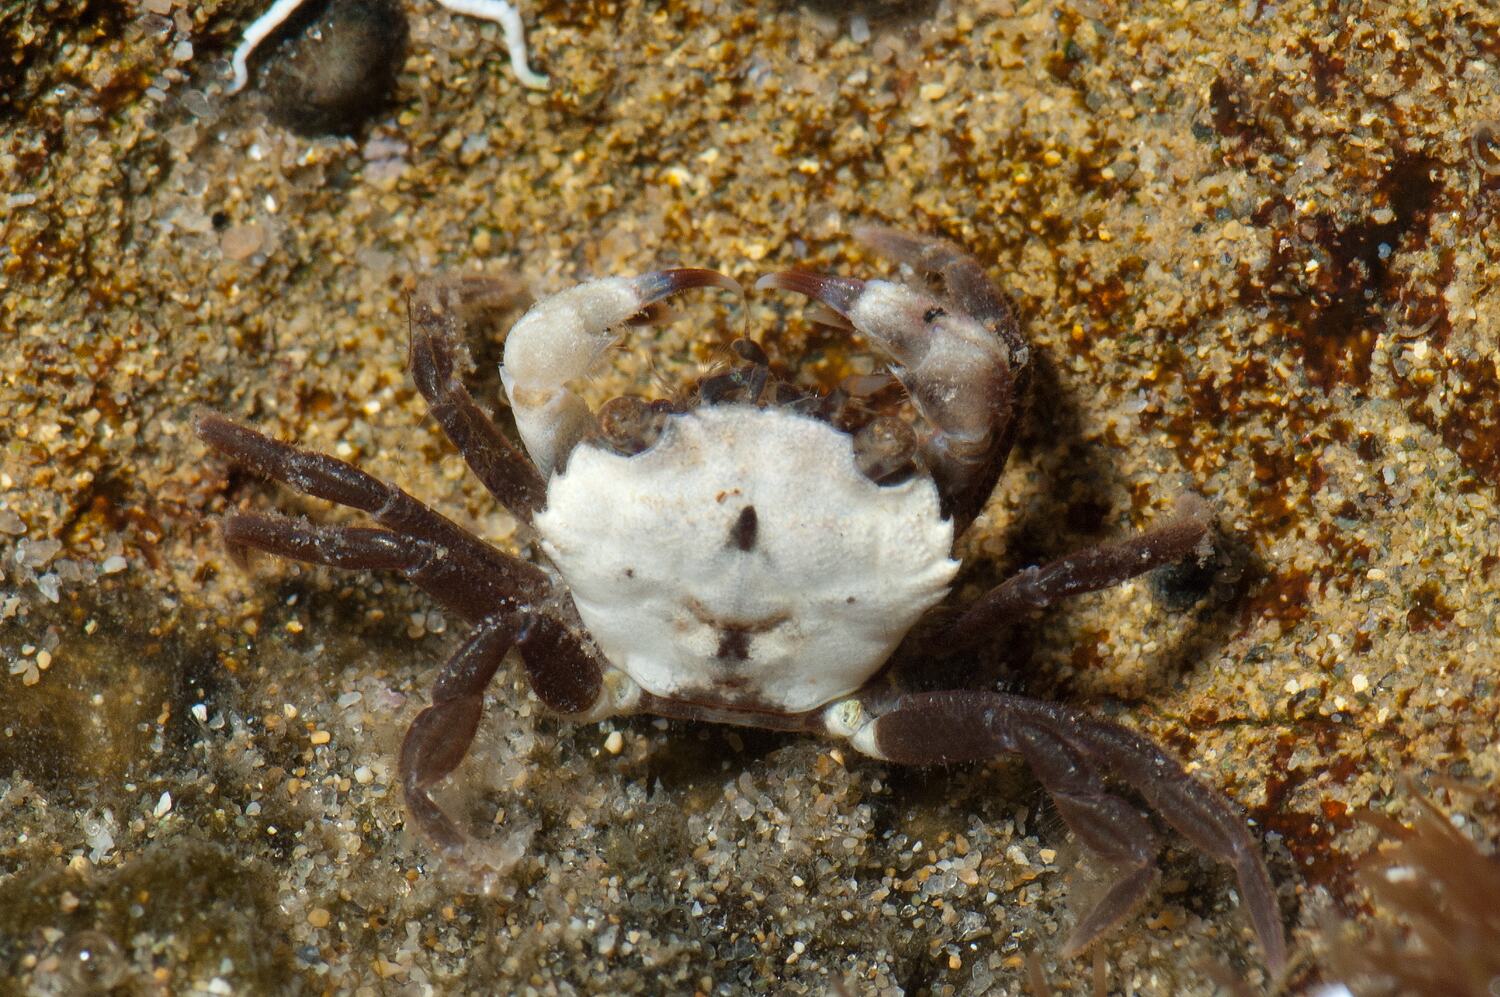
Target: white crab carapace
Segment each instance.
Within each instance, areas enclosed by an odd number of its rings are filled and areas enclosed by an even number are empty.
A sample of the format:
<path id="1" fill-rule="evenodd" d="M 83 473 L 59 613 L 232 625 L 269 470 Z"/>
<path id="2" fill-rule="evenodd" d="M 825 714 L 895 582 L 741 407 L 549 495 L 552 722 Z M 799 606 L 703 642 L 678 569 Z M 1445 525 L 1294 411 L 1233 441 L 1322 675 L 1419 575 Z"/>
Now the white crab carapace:
<path id="1" fill-rule="evenodd" d="M 944 597 L 960 563 L 952 559 L 953 524 L 940 514 L 938 490 L 926 475 L 894 485 L 877 485 L 857 469 L 850 437 L 819 420 L 782 409 L 733 404 L 700 408 L 669 418 L 656 445 L 632 457 L 586 443 L 574 449 L 564 470 L 550 478 L 547 506 L 535 519 L 544 550 L 562 575 L 584 625 L 607 658 L 651 694 L 681 700 L 733 704 L 792 713 L 811 710 L 856 691 L 885 662 L 913 623 Z"/>

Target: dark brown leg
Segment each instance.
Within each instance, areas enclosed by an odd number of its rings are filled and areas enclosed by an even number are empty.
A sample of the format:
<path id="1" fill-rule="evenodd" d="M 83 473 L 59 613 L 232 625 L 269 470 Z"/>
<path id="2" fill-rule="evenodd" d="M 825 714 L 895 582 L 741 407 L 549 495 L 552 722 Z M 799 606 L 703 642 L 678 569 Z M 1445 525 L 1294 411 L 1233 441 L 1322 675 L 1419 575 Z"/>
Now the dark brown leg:
<path id="1" fill-rule="evenodd" d="M 1131 912 L 1160 877 L 1154 861 L 1159 850 L 1158 838 L 1148 819 L 1126 800 L 1109 793 L 1099 772 L 1062 737 L 1043 727 L 1020 723 L 1015 733 L 1020 751 L 1046 790 L 1070 829 L 1087 848 L 1115 867 L 1117 878 L 1097 904 L 1080 919 L 1064 945 L 1063 954 L 1067 958 L 1078 953 Z"/>
<path id="2" fill-rule="evenodd" d="M 292 447 L 210 412 L 198 417 L 196 426 L 199 436 L 211 447 L 240 464 L 266 476 L 281 481 L 300 492 L 370 513 L 374 519 L 395 533 L 424 542 L 441 550 L 452 571 L 464 570 L 475 578 L 485 576 L 485 582 L 474 587 L 491 586 L 519 600 L 538 600 L 550 592 L 550 584 L 539 568 L 493 549 L 403 491 L 333 457 Z M 465 617 L 473 621 L 500 608 L 498 602 Z"/>
<path id="3" fill-rule="evenodd" d="M 414 382 L 428 403 L 429 411 L 481 482 L 501 504 L 529 525 L 535 512 L 544 506 L 546 483 L 529 459 L 505 437 L 469 395 L 458 376 L 457 347 L 460 325 L 460 286 L 445 281 L 431 281 L 419 286 L 410 299 L 410 342 L 408 364 Z"/>
<path id="4" fill-rule="evenodd" d="M 447 549 L 422 539 L 378 529 L 316 525 L 279 516 L 237 514 L 226 517 L 222 526 L 225 543 L 232 548 L 252 548 L 287 558 L 346 569 L 396 571 L 417 585 L 448 609 L 470 622 L 480 620 L 504 607 L 516 605 L 516 594 L 505 589 L 487 561 L 475 561 L 467 548 Z"/>
<path id="5" fill-rule="evenodd" d="M 547 707 L 561 714 L 582 714 L 595 706 L 603 689 L 603 671 L 598 660 L 580 639 L 554 618 L 540 614 L 531 614 L 523 625 L 517 640 L 530 686 Z"/>
<path id="6" fill-rule="evenodd" d="M 1041 566 L 1032 566 L 1014 575 L 974 602 L 951 626 L 941 644 L 950 655 L 971 647 L 994 634 L 996 626 L 1019 619 L 1072 595 L 1106 589 L 1161 566 L 1179 561 L 1198 551 L 1208 536 L 1212 518 L 1205 504 L 1195 501 L 1181 517 L 1162 527 L 1115 543 L 1087 548 Z"/>
<path id="7" fill-rule="evenodd" d="M 465 757 L 473 741 L 482 712 L 484 691 L 513 643 L 516 629 L 516 616 L 508 612 L 488 618 L 477 625 L 443 669 L 433 689 L 433 704 L 419 713 L 408 730 L 401 749 L 398 772 L 407 806 L 418 828 L 440 848 L 452 854 L 461 852 L 467 838 L 428 795 L 431 787 L 451 773 Z"/>
<path id="8" fill-rule="evenodd" d="M 1285 967 L 1285 943 L 1274 891 L 1259 851 L 1235 808 L 1222 794 L 1189 776 L 1178 762 L 1150 740 L 1123 727 L 1056 704 L 982 691 L 955 691 L 904 696 L 852 738 L 852 744 L 872 756 L 906 764 L 931 765 L 990 758 L 1002 753 L 1018 753 L 1025 757 L 1072 830 L 1086 846 L 1121 867 L 1123 873 L 1100 904 L 1080 921 L 1066 948 L 1075 953 L 1127 914 L 1154 882 L 1155 835 L 1146 819 L 1125 801 L 1106 792 L 1103 779 L 1106 774 L 1131 786 L 1173 827 L 1199 849 L 1234 868 L 1244 902 L 1273 975 Z"/>
<path id="9" fill-rule="evenodd" d="M 531 686 L 547 706 L 564 713 L 582 713 L 596 706 L 602 690 L 602 670 L 588 650 L 559 623 L 524 607 L 519 611 L 498 613 L 479 623 L 445 666 L 434 686 L 431 706 L 421 712 L 409 728 L 401 750 L 399 773 L 407 805 L 419 828 L 438 846 L 449 853 L 461 852 L 466 837 L 429 796 L 430 788 L 451 773 L 467 754 L 481 717 L 484 691 L 510 647 L 519 647 Z"/>

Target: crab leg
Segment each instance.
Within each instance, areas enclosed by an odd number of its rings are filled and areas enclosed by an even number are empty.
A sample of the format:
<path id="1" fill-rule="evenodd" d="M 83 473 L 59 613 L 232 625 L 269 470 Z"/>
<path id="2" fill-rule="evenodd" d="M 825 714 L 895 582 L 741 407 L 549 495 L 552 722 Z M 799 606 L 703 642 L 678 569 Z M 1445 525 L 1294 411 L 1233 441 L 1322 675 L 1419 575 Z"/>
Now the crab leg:
<path id="1" fill-rule="evenodd" d="M 370 513 L 377 522 L 399 535 L 424 543 L 448 558 L 461 575 L 463 564 L 483 572 L 502 592 L 526 601 L 539 601 L 552 591 L 544 573 L 532 564 L 496 551 L 407 493 L 329 455 L 306 451 L 277 441 L 216 414 L 206 413 L 196 419 L 196 431 L 206 444 L 238 463 L 265 476 L 281 481 L 300 492 Z M 318 546 L 309 539 L 302 547 L 309 553 L 316 552 Z M 482 608 L 477 615 L 486 615 L 499 607 Z M 249 531 L 244 542 L 254 545 Z"/>
<path id="2" fill-rule="evenodd" d="M 741 293 L 739 285 L 727 276 L 707 269 L 670 269 L 645 274 L 634 278 L 601 278 L 576 286 L 538 302 L 512 327 L 506 342 L 501 377 L 521 438 L 543 478 L 563 464 L 575 443 L 594 427 L 594 418 L 584 401 L 569 386 L 569 382 L 587 377 L 598 358 L 619 339 L 618 327 L 668 296 L 696 287 L 718 287 Z"/>
<path id="3" fill-rule="evenodd" d="M 467 754 L 476 732 L 482 712 L 484 691 L 515 640 L 517 627 L 515 614 L 505 613 L 487 618 L 474 628 L 443 669 L 433 689 L 433 704 L 417 715 L 404 738 L 397 768 L 407 806 L 420 830 L 438 846 L 451 853 L 461 852 L 466 839 L 462 832 L 428 795 L 430 788 L 453 771 Z"/>
<path id="4" fill-rule="evenodd" d="M 457 341 L 459 299 L 467 288 L 462 284 L 434 281 L 419 287 L 410 301 L 410 338 L 408 366 L 416 386 L 428 403 L 429 411 L 490 493 L 511 512 L 528 524 L 545 502 L 545 482 L 533 464 L 507 439 L 475 403 L 457 374 Z"/>
<path id="5" fill-rule="evenodd" d="M 416 584 L 450 611 L 469 621 L 479 620 L 503 607 L 517 604 L 513 594 L 506 591 L 490 559 L 477 559 L 466 549 L 447 550 L 429 541 L 385 530 L 357 527 L 315 525 L 283 517 L 258 514 L 238 514 L 225 517 L 222 527 L 223 540 L 232 551 L 251 548 L 300 561 L 353 570 L 394 571 Z"/>
<path id="6" fill-rule="evenodd" d="M 1080 550 L 1040 566 L 1033 565 L 1013 575 L 979 598 L 949 627 L 943 646 L 950 655 L 969 648 L 993 635 L 997 626 L 1033 613 L 1069 596 L 1109 588 L 1162 566 L 1182 560 L 1196 553 L 1206 555 L 1213 514 L 1207 504 L 1195 497 L 1183 502 L 1179 516 L 1164 526 L 1120 541 Z"/>
<path id="7" fill-rule="evenodd" d="M 757 288 L 777 288 L 807 295 L 831 307 L 892 361 L 892 373 L 900 380 L 931 431 L 922 444 L 922 453 L 941 490 L 950 512 L 957 512 L 967 523 L 992 487 L 997 444 L 1009 425 L 1014 394 L 1010 352 L 981 321 L 951 309 L 937 298 L 894 281 L 857 279 L 799 271 L 769 274 L 756 283 Z"/>
<path id="8" fill-rule="evenodd" d="M 837 705 L 829 713 L 829 732 L 847 737 L 864 754 L 898 763 L 924 766 L 978 760 L 1009 753 L 1022 754 L 1053 799 L 1067 824 L 1086 846 L 1119 868 L 1120 874 L 1101 902 L 1080 920 L 1066 945 L 1075 954 L 1129 913 L 1155 882 L 1156 835 L 1146 818 L 1123 799 L 1106 791 L 1104 777 L 1119 779 L 1141 794 L 1161 817 L 1198 848 L 1235 869 L 1242 897 L 1273 975 L 1285 967 L 1286 951 L 1275 894 L 1260 852 L 1236 809 L 1222 794 L 1190 776 L 1177 761 L 1150 740 L 1119 725 L 1061 705 L 986 691 L 956 691 L 905 695 L 886 707 L 875 707 L 871 719 L 856 700 Z"/>

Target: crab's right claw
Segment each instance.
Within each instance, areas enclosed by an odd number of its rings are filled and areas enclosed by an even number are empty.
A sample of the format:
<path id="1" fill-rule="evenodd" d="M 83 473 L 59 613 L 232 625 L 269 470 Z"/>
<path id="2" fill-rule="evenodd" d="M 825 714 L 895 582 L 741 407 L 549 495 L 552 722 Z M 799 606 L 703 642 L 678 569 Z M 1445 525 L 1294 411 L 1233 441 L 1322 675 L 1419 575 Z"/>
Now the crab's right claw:
<path id="1" fill-rule="evenodd" d="M 563 464 L 575 443 L 594 428 L 594 417 L 585 403 L 568 385 L 570 381 L 586 378 L 597 359 L 620 338 L 618 330 L 664 299 L 691 288 L 716 287 L 744 295 L 741 286 L 731 278 L 712 269 L 678 268 L 651 272 L 632 278 L 604 278 L 590 281 L 537 302 L 512 328 L 507 338 L 500 378 L 514 412 L 517 429 L 531 457 L 544 477 Z"/>

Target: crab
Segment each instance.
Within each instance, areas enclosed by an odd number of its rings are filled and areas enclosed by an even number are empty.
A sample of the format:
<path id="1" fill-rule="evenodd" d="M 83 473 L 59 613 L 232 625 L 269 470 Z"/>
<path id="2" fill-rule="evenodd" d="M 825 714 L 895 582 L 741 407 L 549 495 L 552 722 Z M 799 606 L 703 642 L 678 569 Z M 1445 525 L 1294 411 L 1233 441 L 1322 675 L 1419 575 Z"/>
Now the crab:
<path id="1" fill-rule="evenodd" d="M 505 343 L 501 379 L 525 453 L 484 414 L 460 381 L 462 317 L 482 283 L 436 279 L 418 286 L 411 301 L 409 370 L 433 417 L 489 492 L 530 531 L 542 556 L 533 560 L 498 551 L 407 493 L 331 456 L 298 449 L 212 413 L 197 418 L 198 436 L 226 458 L 298 491 L 370 514 L 379 528 L 315 525 L 275 515 L 234 513 L 221 524 L 227 545 L 335 567 L 398 572 L 472 625 L 405 735 L 398 773 L 411 821 L 440 851 L 461 856 L 468 838 L 429 794 L 463 760 L 477 731 L 487 684 L 514 648 L 536 697 L 555 712 L 581 722 L 634 713 L 820 735 L 886 762 L 929 767 L 1016 754 L 1026 761 L 1079 841 L 1117 872 L 1101 900 L 1077 921 L 1062 951 L 1077 954 L 1131 912 L 1156 883 L 1159 834 L 1148 816 L 1110 784 L 1127 786 L 1195 847 L 1232 868 L 1268 967 L 1279 973 L 1287 958 L 1275 893 L 1257 844 L 1236 807 L 1148 738 L 1078 708 L 986 689 L 908 691 L 898 679 L 915 667 L 980 649 L 1000 627 L 1075 594 L 1104 589 L 1209 548 L 1212 517 L 1201 500 L 1154 530 L 1024 569 L 965 607 L 943 608 L 960 563 L 952 557 L 955 539 L 979 515 L 1012 447 L 1033 365 L 1012 308 L 976 260 L 948 241 L 866 226 L 855 237 L 925 281 L 863 280 L 796 270 L 770 274 L 756 285 L 811 296 L 885 360 L 899 404 L 877 404 L 881 391 L 804 391 L 772 374 L 764 351 L 746 339 L 734 345 L 744 363 L 700 381 L 673 401 L 615 397 L 594 413 L 575 390 L 629 324 L 649 319 L 668 297 L 691 288 L 740 288 L 714 270 L 684 268 L 591 280 L 539 301 L 514 324 Z"/>

